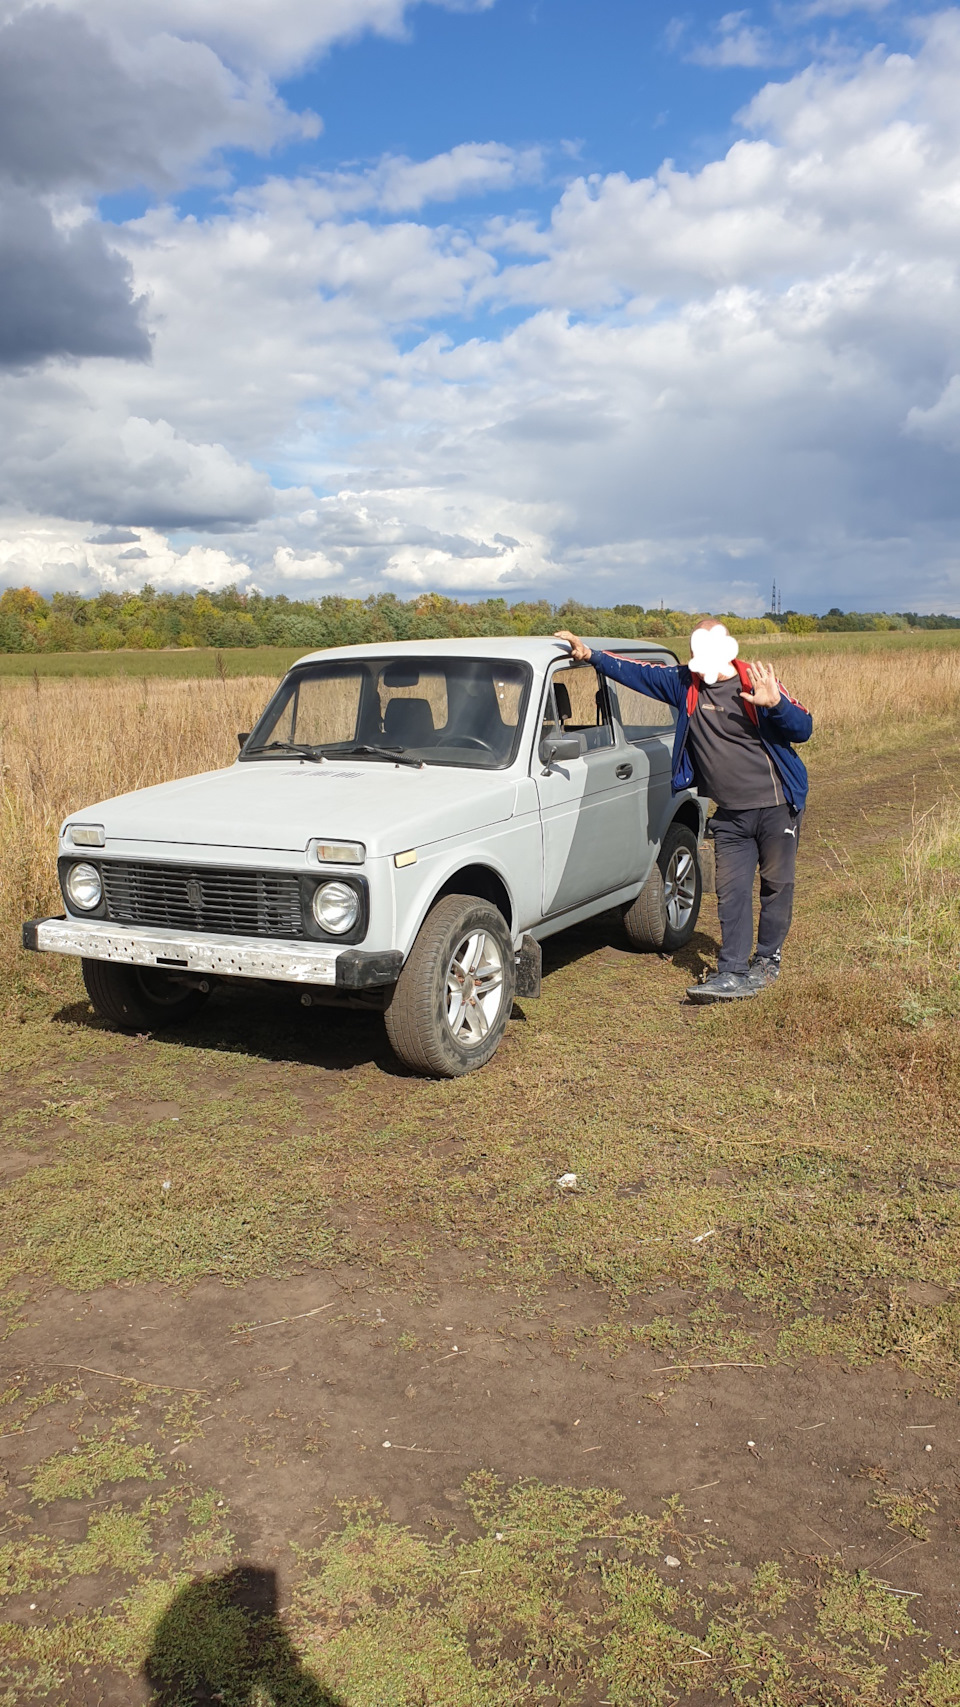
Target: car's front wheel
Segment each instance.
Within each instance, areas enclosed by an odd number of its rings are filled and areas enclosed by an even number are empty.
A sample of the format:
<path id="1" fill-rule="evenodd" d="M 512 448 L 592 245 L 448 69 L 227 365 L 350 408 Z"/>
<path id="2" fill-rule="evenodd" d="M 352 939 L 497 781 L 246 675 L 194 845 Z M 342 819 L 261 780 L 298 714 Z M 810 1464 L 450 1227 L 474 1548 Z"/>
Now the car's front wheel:
<path id="1" fill-rule="evenodd" d="M 695 834 L 685 825 L 675 823 L 667 831 L 657 861 L 641 892 L 624 913 L 624 923 L 628 937 L 633 945 L 670 954 L 684 946 L 691 938 L 697 923 L 702 897 L 702 877 Z"/>
<path id="2" fill-rule="evenodd" d="M 186 988 L 164 970 L 82 958 L 81 967 L 85 986 L 95 1013 L 112 1027 L 142 1031 L 152 1031 L 190 1020 L 207 999 L 207 991 Z"/>
<path id="3" fill-rule="evenodd" d="M 436 904 L 423 923 L 385 1013 L 386 1030 L 395 1053 L 406 1065 L 432 1077 L 456 1077 L 480 1067 L 490 1060 L 503 1037 L 512 1007 L 515 988 L 516 964 L 511 935 L 502 914 L 488 902 L 464 895 L 449 895 Z"/>

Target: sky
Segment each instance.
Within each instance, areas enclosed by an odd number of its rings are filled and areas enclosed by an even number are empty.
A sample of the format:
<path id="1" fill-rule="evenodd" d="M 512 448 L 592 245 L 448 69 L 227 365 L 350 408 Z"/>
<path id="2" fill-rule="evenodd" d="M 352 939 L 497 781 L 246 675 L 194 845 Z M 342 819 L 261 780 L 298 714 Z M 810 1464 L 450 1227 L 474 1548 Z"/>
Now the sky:
<path id="1" fill-rule="evenodd" d="M 0 585 L 64 591 L 252 587 L 297 598 L 394 592 L 763 612 L 775 579 L 785 609 L 960 610 L 960 11 L 891 0 L 770 0 L 741 11 L 692 0 L 266 0 L 0 0 Z"/>

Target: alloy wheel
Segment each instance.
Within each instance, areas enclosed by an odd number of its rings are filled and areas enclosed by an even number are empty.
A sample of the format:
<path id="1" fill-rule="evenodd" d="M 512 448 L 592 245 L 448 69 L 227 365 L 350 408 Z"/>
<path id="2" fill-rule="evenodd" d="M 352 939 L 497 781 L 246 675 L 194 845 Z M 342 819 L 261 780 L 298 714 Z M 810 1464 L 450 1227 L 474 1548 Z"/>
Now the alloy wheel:
<path id="1" fill-rule="evenodd" d="M 696 903 L 697 875 L 695 859 L 687 848 L 681 846 L 676 848 L 670 859 L 663 877 L 665 903 L 668 923 L 671 930 L 678 932 L 682 930 L 690 916 Z"/>
<path id="2" fill-rule="evenodd" d="M 454 1039 L 461 1044 L 471 1046 L 483 1041 L 498 1016 L 503 997 L 503 966 L 500 947 L 492 934 L 480 929 L 464 937 L 456 948 L 448 966 L 445 983 L 445 1008 L 447 1024 Z"/>

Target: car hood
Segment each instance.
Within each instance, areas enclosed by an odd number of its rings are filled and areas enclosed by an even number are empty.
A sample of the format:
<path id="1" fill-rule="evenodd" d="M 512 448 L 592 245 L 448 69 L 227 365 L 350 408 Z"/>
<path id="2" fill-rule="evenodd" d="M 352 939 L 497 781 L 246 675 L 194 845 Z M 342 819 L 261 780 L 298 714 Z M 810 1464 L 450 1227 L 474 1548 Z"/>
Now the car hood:
<path id="1" fill-rule="evenodd" d="M 476 830 L 514 815 L 517 785 L 499 772 L 425 766 L 421 769 L 375 761 L 304 763 L 294 760 L 266 760 L 246 763 L 125 794 L 70 815 L 72 821 L 95 821 L 104 825 L 108 849 L 124 842 L 153 842 L 166 847 L 197 845 L 303 853 L 310 838 L 363 841 L 370 856 L 387 855 Z"/>

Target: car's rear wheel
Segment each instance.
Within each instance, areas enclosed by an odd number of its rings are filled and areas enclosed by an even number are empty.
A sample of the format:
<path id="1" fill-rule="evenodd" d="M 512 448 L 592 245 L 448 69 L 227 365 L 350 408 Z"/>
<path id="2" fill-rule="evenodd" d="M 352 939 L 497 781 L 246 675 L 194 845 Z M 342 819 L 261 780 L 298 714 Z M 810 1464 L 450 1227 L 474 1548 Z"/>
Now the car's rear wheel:
<path id="1" fill-rule="evenodd" d="M 667 832 L 656 863 L 641 892 L 624 912 L 624 923 L 628 937 L 634 946 L 670 954 L 683 947 L 692 937 L 698 918 L 702 896 L 702 875 L 699 862 L 697 841 L 693 832 L 684 824 L 673 824 Z"/>
<path id="2" fill-rule="evenodd" d="M 516 970 L 514 949 L 508 927 L 501 913 L 488 902 L 464 895 L 448 895 L 438 902 L 424 921 L 384 1015 L 392 1049 L 405 1064 L 432 1077 L 456 1077 L 483 1066 L 493 1056 L 504 1034 L 513 1004 Z"/>
<path id="3" fill-rule="evenodd" d="M 96 1014 L 113 1027 L 143 1031 L 153 1031 L 190 1020 L 207 999 L 208 992 L 186 988 L 165 970 L 82 958 L 81 965 L 85 987 Z"/>

